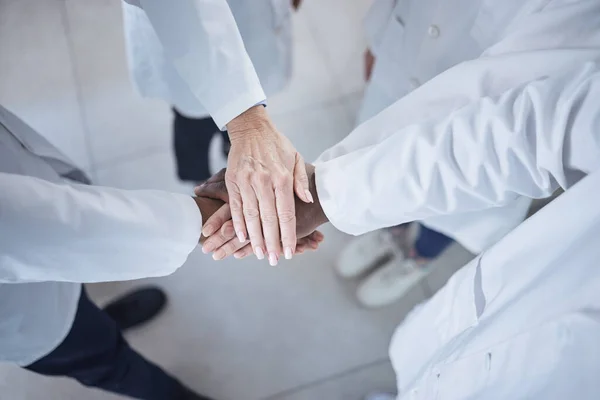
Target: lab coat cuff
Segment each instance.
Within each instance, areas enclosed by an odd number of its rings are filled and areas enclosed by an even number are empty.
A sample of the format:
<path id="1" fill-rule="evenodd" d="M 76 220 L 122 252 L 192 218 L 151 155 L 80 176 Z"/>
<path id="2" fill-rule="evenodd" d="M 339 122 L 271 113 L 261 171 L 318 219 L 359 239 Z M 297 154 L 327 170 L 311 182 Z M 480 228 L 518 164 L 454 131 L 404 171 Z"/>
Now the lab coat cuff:
<path id="1" fill-rule="evenodd" d="M 258 85 L 254 89 L 236 97 L 236 99 L 225 105 L 215 112 L 210 113 L 213 119 L 220 130 L 225 131 L 226 129 L 226 125 L 232 120 L 247 110 L 259 104 L 266 104 L 266 96 L 262 88 Z"/>
<path id="2" fill-rule="evenodd" d="M 352 220 L 351 216 L 352 208 L 344 204 L 344 199 L 348 199 L 348 193 L 343 189 L 349 187 L 352 183 L 347 181 L 347 175 L 334 166 L 330 166 L 325 162 L 320 162 L 315 164 L 315 176 L 316 188 L 320 203 L 323 210 L 329 221 L 339 230 L 345 233 L 353 235 L 357 235 L 365 233 L 348 221 Z"/>
<path id="3" fill-rule="evenodd" d="M 198 246 L 201 235 L 201 231 L 203 222 L 201 213 L 194 199 L 191 196 L 175 194 L 177 200 L 180 204 L 179 210 L 181 210 L 181 222 L 179 223 L 181 235 L 181 242 L 187 250 L 188 255 L 190 253 Z"/>

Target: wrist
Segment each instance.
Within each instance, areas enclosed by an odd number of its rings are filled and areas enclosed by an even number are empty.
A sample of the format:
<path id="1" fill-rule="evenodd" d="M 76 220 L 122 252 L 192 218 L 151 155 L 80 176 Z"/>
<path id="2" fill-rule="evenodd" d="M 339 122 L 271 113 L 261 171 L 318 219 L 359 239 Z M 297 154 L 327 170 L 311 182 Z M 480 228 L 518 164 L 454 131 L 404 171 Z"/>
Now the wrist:
<path id="1" fill-rule="evenodd" d="M 203 226 L 213 214 L 224 204 L 222 201 L 204 197 L 193 197 L 194 201 L 195 201 L 200 213 L 202 221 Z M 201 235 L 198 242 L 203 243 L 206 238 L 205 236 Z"/>
<path id="2" fill-rule="evenodd" d="M 208 217 L 205 215 L 204 210 L 203 212 L 204 207 L 202 203 L 202 198 L 198 197 L 192 197 L 195 202 L 197 206 L 201 216 L 201 220 L 202 226 Z M 205 238 L 201 233 L 201 235 L 199 239 L 199 243 L 203 243 L 203 242 Z"/>
<path id="3" fill-rule="evenodd" d="M 319 226 L 328 222 L 329 221 L 321 205 L 318 194 L 317 190 L 316 181 L 316 174 L 314 166 L 310 164 L 306 164 L 309 181 L 309 191 L 310 191 L 314 201 L 312 209 L 314 221 L 316 221 Z"/>
<path id="4" fill-rule="evenodd" d="M 274 130 L 272 124 L 265 107 L 262 105 L 257 105 L 250 108 L 229 122 L 226 127 L 230 138 L 232 142 L 242 137 L 246 137 L 250 135 L 261 135 L 265 132 L 269 132 Z"/>

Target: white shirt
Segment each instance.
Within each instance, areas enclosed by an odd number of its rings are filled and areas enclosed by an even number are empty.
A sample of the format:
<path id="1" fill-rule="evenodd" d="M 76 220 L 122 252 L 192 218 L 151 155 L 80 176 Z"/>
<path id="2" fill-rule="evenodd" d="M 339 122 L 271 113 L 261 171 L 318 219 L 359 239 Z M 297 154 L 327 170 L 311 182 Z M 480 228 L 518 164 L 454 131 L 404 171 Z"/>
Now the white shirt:
<path id="1" fill-rule="evenodd" d="M 183 264 L 199 240 L 202 221 L 197 205 L 189 196 L 153 191 L 130 191 L 69 183 L 60 178 L 55 165 L 67 165 L 68 161 L 40 136 L 0 106 L 0 360 L 27 365 L 47 354 L 62 341 L 70 329 L 76 310 L 82 282 L 116 281 L 170 274 Z"/>
<path id="2" fill-rule="evenodd" d="M 508 146 L 551 123 L 562 126 L 568 123 L 572 111 L 564 108 L 557 109 L 540 99 L 521 111 L 540 118 L 529 125 L 518 123 L 524 119 L 511 112 L 513 105 L 510 98 L 498 114 L 491 113 L 489 105 L 502 96 L 530 85 L 545 85 L 545 78 L 564 76 L 588 61 L 600 60 L 600 2 L 592 0 L 511 0 L 499 2 L 489 0 L 411 1 L 391 2 L 381 35 L 371 35 L 379 46 L 393 46 L 388 51 L 375 50 L 383 66 L 398 66 L 399 74 L 387 74 L 389 87 L 410 88 L 410 77 L 417 77 L 422 84 L 384 110 L 360 125 L 347 137 L 322 155 L 317 164 L 317 188 L 326 213 L 336 227 L 347 233 L 358 234 L 416 219 L 425 219 L 430 227 L 451 235 L 475 253 L 487 248 L 520 222 L 521 209 L 507 210 L 511 220 L 505 223 L 506 209 L 522 198 L 542 196 L 547 193 L 533 193 L 521 185 L 512 192 L 492 201 L 477 200 L 479 195 L 464 197 L 462 187 L 488 192 L 496 191 L 497 180 L 517 168 L 519 157 L 510 153 Z M 472 45 L 479 48 L 477 57 L 461 61 L 451 53 L 456 49 L 459 55 L 473 54 Z M 459 110 L 469 108 L 459 127 L 452 117 Z M 547 151 L 539 156 L 550 160 L 556 143 L 549 141 Z M 551 98 L 564 100 L 561 87 L 554 87 Z M 434 39 L 427 32 L 433 24 L 440 32 Z M 494 167 L 499 176 L 488 177 L 486 169 Z M 486 135 L 494 135 L 484 146 L 478 141 Z M 402 34 L 385 41 L 387 31 Z M 453 149 L 454 158 L 446 155 L 448 146 Z M 460 215 L 456 215 L 459 205 L 464 205 Z M 505 229 L 499 231 L 496 226 L 503 224 Z"/>

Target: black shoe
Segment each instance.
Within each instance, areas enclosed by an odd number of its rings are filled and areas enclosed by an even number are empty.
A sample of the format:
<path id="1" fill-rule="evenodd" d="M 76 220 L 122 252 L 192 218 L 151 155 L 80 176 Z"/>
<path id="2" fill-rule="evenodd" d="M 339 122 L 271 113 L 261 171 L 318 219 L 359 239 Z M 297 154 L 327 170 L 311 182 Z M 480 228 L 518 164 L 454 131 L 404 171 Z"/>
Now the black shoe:
<path id="1" fill-rule="evenodd" d="M 215 399 L 211 398 L 198 394 L 183 386 L 184 393 L 182 398 L 180 399 L 183 400 L 213 400 Z"/>
<path id="2" fill-rule="evenodd" d="M 113 301 L 104 307 L 104 311 L 115 321 L 121 330 L 125 330 L 137 327 L 149 321 L 158 315 L 164 308 L 167 300 L 166 295 L 161 289 L 154 287 L 147 287 L 149 288 L 137 289 Z"/>

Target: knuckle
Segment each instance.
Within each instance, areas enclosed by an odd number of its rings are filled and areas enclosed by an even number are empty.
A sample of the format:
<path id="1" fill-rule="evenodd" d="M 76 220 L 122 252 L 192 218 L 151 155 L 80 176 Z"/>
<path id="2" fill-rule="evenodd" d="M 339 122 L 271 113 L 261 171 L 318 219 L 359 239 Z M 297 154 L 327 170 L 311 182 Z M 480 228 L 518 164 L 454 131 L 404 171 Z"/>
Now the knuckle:
<path id="1" fill-rule="evenodd" d="M 255 184 L 259 184 L 263 186 L 264 186 L 268 185 L 271 181 L 271 175 L 265 170 L 261 170 L 261 171 L 255 174 Z"/>
<path id="2" fill-rule="evenodd" d="M 233 238 L 235 235 L 235 231 L 233 225 L 229 220 L 228 222 L 223 225 L 222 230 L 222 235 L 227 238 Z"/>
<path id="3" fill-rule="evenodd" d="M 285 210 L 287 211 L 282 211 L 278 213 L 278 217 L 280 222 L 283 223 L 287 223 L 294 222 L 296 219 L 295 213 L 291 211 Z"/>
<path id="4" fill-rule="evenodd" d="M 239 177 L 238 179 L 243 182 L 250 182 L 252 179 L 253 175 L 253 171 L 249 169 L 244 169 L 244 170 L 240 172 Z"/>
<path id="5" fill-rule="evenodd" d="M 277 215 L 271 214 L 266 214 L 261 216 L 262 221 L 264 225 L 274 225 L 278 224 L 279 220 L 279 218 Z"/>
<path id="6" fill-rule="evenodd" d="M 260 214 L 259 210 L 257 208 L 249 207 L 248 208 L 244 208 L 243 213 L 244 211 L 244 215 L 247 220 L 254 220 L 259 218 Z"/>
<path id="7" fill-rule="evenodd" d="M 231 241 L 227 243 L 221 248 L 224 250 L 225 254 L 229 255 L 233 254 L 236 250 L 237 248 L 233 242 L 234 241 Z"/>
<path id="8" fill-rule="evenodd" d="M 237 212 L 241 210 L 242 209 L 242 205 L 241 200 L 237 197 L 232 197 L 231 196 L 229 205 L 232 212 Z"/>
<path id="9" fill-rule="evenodd" d="M 292 180 L 291 176 L 287 173 L 280 173 L 276 175 L 273 178 L 275 186 L 279 188 L 283 188 L 290 187 L 292 182 Z"/>
<path id="10" fill-rule="evenodd" d="M 224 229 L 221 229 L 218 234 L 219 241 L 222 243 L 224 243 L 231 239 L 231 238 L 226 236 L 223 230 Z"/>

